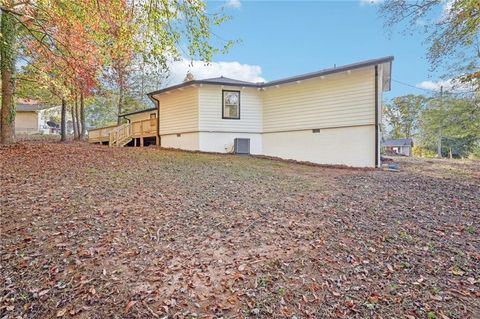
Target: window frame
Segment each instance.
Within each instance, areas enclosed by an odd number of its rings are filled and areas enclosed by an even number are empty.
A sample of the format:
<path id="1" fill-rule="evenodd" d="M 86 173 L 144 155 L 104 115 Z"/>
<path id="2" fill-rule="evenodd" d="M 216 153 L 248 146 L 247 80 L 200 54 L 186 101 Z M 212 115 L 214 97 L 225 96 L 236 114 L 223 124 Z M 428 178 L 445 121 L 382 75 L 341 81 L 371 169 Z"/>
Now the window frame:
<path id="1" fill-rule="evenodd" d="M 222 119 L 236 120 L 240 120 L 241 118 L 241 91 L 239 90 L 222 90 Z M 238 93 L 238 117 L 225 117 L 225 92 Z"/>

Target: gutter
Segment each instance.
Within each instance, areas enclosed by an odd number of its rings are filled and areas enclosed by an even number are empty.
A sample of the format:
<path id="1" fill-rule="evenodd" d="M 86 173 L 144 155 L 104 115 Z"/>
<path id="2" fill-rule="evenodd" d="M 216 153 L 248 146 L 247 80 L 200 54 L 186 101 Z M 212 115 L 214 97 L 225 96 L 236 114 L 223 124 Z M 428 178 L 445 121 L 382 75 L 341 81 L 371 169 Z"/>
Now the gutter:
<path id="1" fill-rule="evenodd" d="M 126 113 L 118 115 L 118 117 L 123 117 L 136 114 L 147 112 L 148 112 L 158 109 L 155 107 L 151 108 L 150 108 L 142 110 L 132 112 L 128 113 Z"/>
<path id="2" fill-rule="evenodd" d="M 375 65 L 375 167 L 377 168 L 381 166 L 381 163 L 379 163 L 379 122 L 378 115 L 379 117 L 378 104 L 379 104 L 378 97 L 378 65 Z"/>
<path id="3" fill-rule="evenodd" d="M 392 62 L 394 58 L 393 56 L 389 56 L 383 58 L 375 59 L 351 64 L 332 68 L 310 73 L 278 80 L 272 81 L 265 83 L 260 86 L 261 88 L 288 83 L 309 79 L 321 76 L 324 76 L 341 72 L 367 67 L 373 65 L 377 66 L 383 63 Z"/>
<path id="4" fill-rule="evenodd" d="M 147 94 L 148 96 L 156 106 L 157 114 L 157 137 L 159 141 L 159 146 L 161 146 L 160 127 L 160 101 L 151 94 Z"/>

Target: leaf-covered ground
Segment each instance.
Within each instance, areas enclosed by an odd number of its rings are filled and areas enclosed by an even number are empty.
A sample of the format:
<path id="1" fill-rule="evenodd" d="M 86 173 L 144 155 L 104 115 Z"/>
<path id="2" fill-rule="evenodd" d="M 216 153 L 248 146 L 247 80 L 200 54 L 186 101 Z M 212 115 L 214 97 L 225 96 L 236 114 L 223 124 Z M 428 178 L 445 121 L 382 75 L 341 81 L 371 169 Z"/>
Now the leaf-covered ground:
<path id="1" fill-rule="evenodd" d="M 399 160 L 401 172 L 317 167 L 248 157 L 188 153 L 150 148 L 112 148 L 75 143 L 23 143 L 0 149 L 1 215 L 0 318 L 236 318 L 249 317 L 268 318 L 480 318 L 480 163 L 440 160 Z"/>

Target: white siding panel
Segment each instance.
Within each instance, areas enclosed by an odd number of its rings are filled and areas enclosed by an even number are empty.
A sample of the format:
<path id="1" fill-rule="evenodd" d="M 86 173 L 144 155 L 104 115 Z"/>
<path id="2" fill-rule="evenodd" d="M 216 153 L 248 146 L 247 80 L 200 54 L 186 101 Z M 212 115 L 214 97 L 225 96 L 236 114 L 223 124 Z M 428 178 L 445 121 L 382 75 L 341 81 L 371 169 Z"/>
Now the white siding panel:
<path id="1" fill-rule="evenodd" d="M 240 119 L 222 119 L 222 86 L 204 85 L 199 90 L 199 102 L 200 106 L 199 123 L 200 131 L 240 132 L 262 132 L 262 99 L 261 92 L 254 88 L 225 87 L 224 90 L 236 90 L 240 91 Z"/>
<path id="2" fill-rule="evenodd" d="M 198 88 L 194 87 L 188 87 L 182 90 L 176 90 L 170 93 L 164 93 L 156 97 L 160 102 L 160 135 L 176 133 L 190 132 L 194 132 L 198 131 Z"/>
<path id="3" fill-rule="evenodd" d="M 264 155 L 322 164 L 341 164 L 356 167 L 374 167 L 375 163 L 375 125 L 369 125 L 367 126 L 351 127 L 328 129 L 321 129 L 319 133 L 313 133 L 312 130 L 263 134 L 263 145 L 262 150 Z"/>
<path id="4" fill-rule="evenodd" d="M 374 94 L 375 86 L 374 67 L 364 69 L 354 70 L 349 74 L 345 73 L 326 76 L 324 79 L 316 78 L 294 83 L 285 84 L 278 87 L 267 87 L 263 94 L 263 103 L 264 132 L 295 130 L 318 128 L 374 124 L 375 106 Z"/>

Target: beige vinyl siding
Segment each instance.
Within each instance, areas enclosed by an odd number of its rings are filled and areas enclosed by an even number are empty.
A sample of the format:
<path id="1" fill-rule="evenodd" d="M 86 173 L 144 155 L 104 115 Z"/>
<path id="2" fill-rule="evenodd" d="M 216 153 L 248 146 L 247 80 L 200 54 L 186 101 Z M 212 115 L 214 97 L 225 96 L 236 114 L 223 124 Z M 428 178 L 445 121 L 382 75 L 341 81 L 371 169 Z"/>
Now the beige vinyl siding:
<path id="1" fill-rule="evenodd" d="M 371 125 L 375 124 L 375 83 L 374 66 L 365 69 L 353 70 L 349 73 L 334 74 L 326 76 L 322 79 L 316 78 L 294 83 L 283 84 L 278 87 L 267 87 L 263 94 L 263 103 L 264 132 L 269 132 L 332 127 Z"/>
<path id="2" fill-rule="evenodd" d="M 205 85 L 199 88 L 199 102 L 200 106 L 199 123 L 200 131 L 239 132 L 253 132 L 258 133 L 262 131 L 262 101 L 261 92 L 254 88 L 225 87 L 210 85 Z M 222 119 L 222 90 L 227 90 L 240 91 L 240 119 Z"/>
<path id="3" fill-rule="evenodd" d="M 198 131 L 198 116 L 199 111 L 198 102 L 198 88 L 194 87 L 188 87 L 182 90 L 178 89 L 170 93 L 165 93 L 155 96 L 160 102 L 160 135 L 169 134 L 188 132 L 194 132 Z"/>
<path id="4" fill-rule="evenodd" d="M 132 122 L 145 120 L 150 119 L 151 114 L 155 114 L 156 118 L 157 116 L 157 112 L 156 110 L 152 110 L 152 111 L 138 113 L 130 115 L 127 115 L 126 118 L 130 120 Z"/>
<path id="5" fill-rule="evenodd" d="M 22 111 L 20 111 L 16 113 L 15 122 L 15 132 L 20 133 L 31 133 L 38 132 L 39 128 L 39 122 L 38 113 L 34 111 L 28 112 Z"/>

